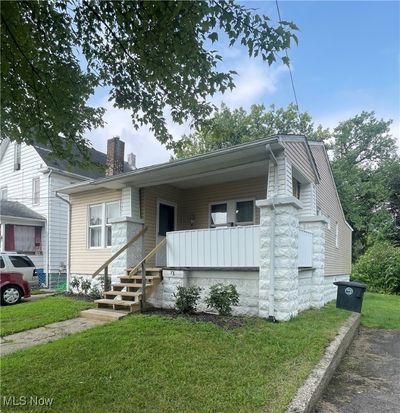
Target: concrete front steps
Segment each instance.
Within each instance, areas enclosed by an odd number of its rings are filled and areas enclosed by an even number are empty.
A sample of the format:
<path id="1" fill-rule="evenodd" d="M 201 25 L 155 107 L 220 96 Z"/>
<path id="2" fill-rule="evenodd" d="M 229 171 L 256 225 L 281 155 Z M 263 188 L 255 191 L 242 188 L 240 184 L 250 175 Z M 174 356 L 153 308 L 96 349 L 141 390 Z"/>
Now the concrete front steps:
<path id="1" fill-rule="evenodd" d="M 130 269 L 126 269 L 127 275 L 118 277 L 121 281 L 111 285 L 112 289 L 103 293 L 104 298 L 96 300 L 97 309 L 86 310 L 81 312 L 81 317 L 103 320 L 113 320 L 118 319 L 130 313 L 135 312 L 140 310 L 140 303 L 142 296 L 142 276 L 140 271 L 134 275 L 129 276 Z M 146 271 L 146 297 L 149 297 L 155 288 L 161 281 L 161 275 L 162 269 L 158 268 L 148 268 Z"/>

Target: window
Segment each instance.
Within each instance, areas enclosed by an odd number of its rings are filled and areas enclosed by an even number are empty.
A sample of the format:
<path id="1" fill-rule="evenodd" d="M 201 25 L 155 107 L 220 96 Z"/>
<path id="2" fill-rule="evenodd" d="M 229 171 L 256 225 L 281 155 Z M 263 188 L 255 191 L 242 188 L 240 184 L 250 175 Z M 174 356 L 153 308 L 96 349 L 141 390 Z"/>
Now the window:
<path id="1" fill-rule="evenodd" d="M 211 226 L 216 227 L 216 226 L 227 225 L 228 222 L 227 217 L 227 203 L 223 203 L 219 204 L 215 204 L 211 205 Z"/>
<path id="2" fill-rule="evenodd" d="M 5 264 L 3 259 L 4 258 L 0 257 L 0 268 L 5 268 Z"/>
<path id="3" fill-rule="evenodd" d="M 254 224 L 254 200 L 232 200 L 222 203 L 216 203 L 210 205 L 210 226 L 213 227 L 233 225 L 250 225 Z"/>
<path id="4" fill-rule="evenodd" d="M 21 169 L 21 145 L 17 143 L 15 143 L 14 150 L 14 171 L 17 171 Z"/>
<path id="5" fill-rule="evenodd" d="M 30 261 L 29 257 L 17 256 L 11 256 L 10 254 L 9 258 L 14 267 L 18 268 L 33 267 L 35 266 L 31 260 Z"/>
<path id="6" fill-rule="evenodd" d="M 6 251 L 15 251 L 23 253 L 33 253 L 33 254 L 41 252 L 41 227 L 35 226 L 16 225 L 6 224 L 5 229 L 5 243 L 4 243 Z"/>
<path id="7" fill-rule="evenodd" d="M 90 212 L 89 223 L 89 243 L 90 247 L 102 247 L 102 230 L 103 222 L 102 218 L 103 214 L 102 210 L 104 205 L 95 205 L 89 207 Z"/>
<path id="8" fill-rule="evenodd" d="M 336 248 L 339 248 L 339 229 L 338 224 L 336 221 L 335 232 L 335 242 Z"/>
<path id="9" fill-rule="evenodd" d="M 110 203 L 106 204 L 106 246 L 111 248 L 112 244 L 112 227 L 111 223 L 112 219 L 119 217 L 120 213 L 120 203 L 118 202 L 112 202 L 114 203 Z"/>
<path id="10" fill-rule="evenodd" d="M 97 248 L 112 247 L 112 227 L 111 220 L 120 216 L 120 201 L 112 202 L 89 206 L 89 248 Z"/>
<path id="11" fill-rule="evenodd" d="M 7 186 L 5 186 L 0 189 L 0 200 L 7 200 L 8 196 L 8 190 Z"/>
<path id="12" fill-rule="evenodd" d="M 292 184 L 293 196 L 294 196 L 298 199 L 300 199 L 300 192 L 301 184 L 297 179 L 293 178 L 292 179 Z"/>
<path id="13" fill-rule="evenodd" d="M 254 220 L 254 201 L 250 200 L 251 201 L 242 201 L 236 202 L 236 224 L 244 225 L 249 224 L 253 224 Z"/>
<path id="14" fill-rule="evenodd" d="M 37 205 L 40 204 L 40 179 L 39 177 L 37 178 L 33 178 L 32 183 L 32 201 L 33 205 Z"/>

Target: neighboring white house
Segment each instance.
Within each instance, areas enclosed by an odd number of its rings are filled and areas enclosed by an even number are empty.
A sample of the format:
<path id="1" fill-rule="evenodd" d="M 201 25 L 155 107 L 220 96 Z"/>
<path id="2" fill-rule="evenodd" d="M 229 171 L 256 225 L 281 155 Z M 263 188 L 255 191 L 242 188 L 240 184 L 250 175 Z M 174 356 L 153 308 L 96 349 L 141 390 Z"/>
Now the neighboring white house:
<path id="1" fill-rule="evenodd" d="M 322 143 L 309 141 L 303 136 L 281 135 L 247 143 L 189 158 L 143 168 L 113 177 L 107 177 L 69 186 L 61 191 L 71 197 L 71 216 L 70 275 L 94 275 L 105 266 L 112 268 L 112 291 L 105 293 L 105 299 L 98 301 L 100 307 L 133 308 L 140 293 L 137 285 L 118 281 L 129 267 L 136 267 L 141 264 L 141 259 L 157 250 L 157 255 L 146 259 L 147 266 L 155 266 L 164 277 L 149 301 L 160 307 L 172 307 L 175 301 L 174 294 L 178 285 L 197 285 L 203 287 L 203 294 L 207 293 L 209 286 L 217 282 L 234 283 L 240 294 L 240 302 L 235 314 L 246 314 L 285 320 L 308 308 L 321 306 L 335 297 L 334 281 L 348 280 L 351 270 L 351 243 L 352 231 L 345 219 L 332 175 L 326 151 Z M 135 234 L 141 237 L 123 253 L 110 263 L 113 254 L 126 244 Z"/>
<path id="2" fill-rule="evenodd" d="M 10 251 L 27 254 L 45 276 L 45 285 L 52 287 L 65 283 L 66 277 L 68 241 L 68 229 L 69 211 L 68 196 L 59 196 L 56 192 L 59 188 L 78 183 L 88 179 L 101 178 L 105 174 L 96 170 L 84 170 L 77 168 L 69 168 L 66 161 L 50 158 L 51 150 L 42 146 L 29 146 L 25 144 L 18 144 L 5 139 L 0 143 L 0 250 L 4 252 Z M 109 164 L 107 155 L 91 148 L 91 157 L 93 161 L 102 164 Z M 114 144 L 124 147 L 117 137 L 109 140 L 108 150 Z M 125 163 L 124 172 L 133 169 Z"/>

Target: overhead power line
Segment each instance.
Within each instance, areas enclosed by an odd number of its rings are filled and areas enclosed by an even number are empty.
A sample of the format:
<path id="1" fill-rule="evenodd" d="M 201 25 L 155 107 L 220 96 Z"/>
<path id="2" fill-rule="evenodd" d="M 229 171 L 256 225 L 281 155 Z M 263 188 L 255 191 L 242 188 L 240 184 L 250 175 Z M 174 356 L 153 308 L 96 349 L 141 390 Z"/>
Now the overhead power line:
<path id="1" fill-rule="evenodd" d="M 299 113 L 299 105 L 296 91 L 295 87 L 294 80 L 292 72 L 288 54 L 287 49 L 285 49 L 285 53 L 288 60 L 288 65 L 290 76 L 292 88 L 296 105 L 298 113 Z M 278 0 L 275 0 L 279 21 L 282 21 Z"/>

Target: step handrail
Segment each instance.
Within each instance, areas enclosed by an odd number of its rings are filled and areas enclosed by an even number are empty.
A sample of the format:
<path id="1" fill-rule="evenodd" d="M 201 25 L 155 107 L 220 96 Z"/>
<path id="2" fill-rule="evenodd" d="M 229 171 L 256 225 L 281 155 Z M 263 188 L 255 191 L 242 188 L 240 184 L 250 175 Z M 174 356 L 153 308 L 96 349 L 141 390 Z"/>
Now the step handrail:
<path id="1" fill-rule="evenodd" d="M 147 230 L 147 226 L 144 226 L 140 231 L 140 232 L 135 235 L 105 262 L 92 274 L 92 278 L 96 277 L 102 270 L 107 268 L 110 264 L 116 258 L 130 246 L 140 238 Z"/>
<path id="2" fill-rule="evenodd" d="M 167 239 L 165 237 L 162 241 L 157 244 L 155 248 L 144 257 L 129 273 L 128 276 L 130 276 L 135 275 L 139 268 L 141 268 L 144 263 L 145 265 L 145 262 L 157 253 L 159 249 L 166 244 Z"/>

